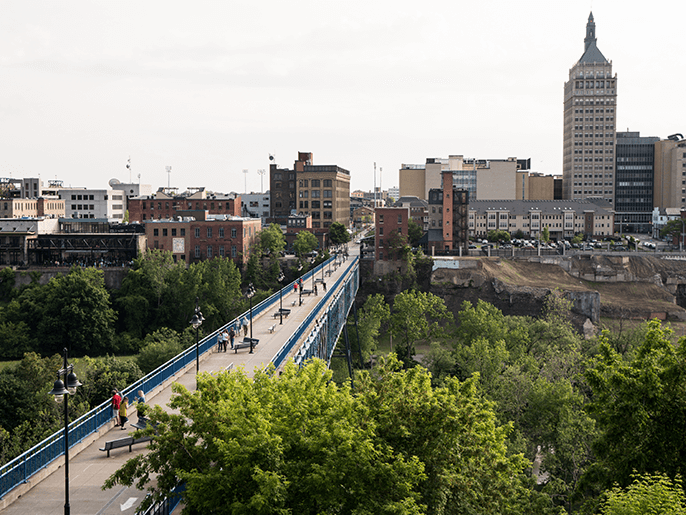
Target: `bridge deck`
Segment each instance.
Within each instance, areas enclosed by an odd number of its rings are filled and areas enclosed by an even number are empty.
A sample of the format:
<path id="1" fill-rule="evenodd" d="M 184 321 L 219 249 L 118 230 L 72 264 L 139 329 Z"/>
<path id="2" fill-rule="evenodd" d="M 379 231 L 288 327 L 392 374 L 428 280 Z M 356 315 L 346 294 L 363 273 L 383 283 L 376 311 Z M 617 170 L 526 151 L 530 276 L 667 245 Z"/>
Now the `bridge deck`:
<path id="1" fill-rule="evenodd" d="M 70 453 L 70 499 L 71 513 L 75 515 L 85 514 L 92 515 L 133 514 L 144 498 L 145 492 L 134 488 L 118 486 L 110 490 L 101 490 L 104 481 L 131 457 L 146 452 L 145 444 L 135 446 L 130 454 L 128 448 L 111 451 L 111 457 L 107 458 L 106 453 L 99 450 L 107 441 L 124 437 L 132 431 L 130 423 L 137 420 L 136 408 L 130 408 L 130 420 L 125 431 L 113 426 L 113 421 L 91 439 L 80 451 L 73 449 Z M 318 283 L 319 295 L 302 296 L 302 306 L 291 303 L 299 297 L 293 291 L 283 292 L 283 307 L 291 310 L 290 315 L 279 325 L 279 319 L 271 317 L 279 306 L 266 311 L 253 321 L 253 337 L 260 340 L 252 355 L 248 349 L 242 349 L 235 353 L 230 348 L 225 352 L 217 352 L 217 347 L 200 357 L 200 372 L 218 373 L 229 367 L 243 367 L 250 376 L 254 369 L 267 365 L 289 337 L 307 317 L 323 298 L 323 287 Z M 3 515 L 23 515 L 29 513 L 48 515 L 61 515 L 64 511 L 64 460 L 62 456 L 55 461 L 61 465 L 43 479 L 36 477 L 29 480 L 37 482 L 31 489 L 12 502 L 2 510 Z M 150 403 L 166 406 L 172 395 L 170 384 L 158 391 L 149 392 L 146 399 Z M 195 363 L 175 377 L 174 382 L 180 383 L 190 390 L 195 390 Z M 358 250 L 353 248 L 349 259 L 330 276 L 325 275 L 326 284 L 333 286 L 341 276 L 348 272 L 353 254 Z M 305 282 L 305 288 L 312 288 L 312 278 Z M 270 333 L 269 328 L 276 323 L 274 331 Z M 235 341 L 242 339 L 242 332 Z M 321 278 L 321 272 L 314 279 Z M 13 496 L 11 491 L 6 498 Z"/>

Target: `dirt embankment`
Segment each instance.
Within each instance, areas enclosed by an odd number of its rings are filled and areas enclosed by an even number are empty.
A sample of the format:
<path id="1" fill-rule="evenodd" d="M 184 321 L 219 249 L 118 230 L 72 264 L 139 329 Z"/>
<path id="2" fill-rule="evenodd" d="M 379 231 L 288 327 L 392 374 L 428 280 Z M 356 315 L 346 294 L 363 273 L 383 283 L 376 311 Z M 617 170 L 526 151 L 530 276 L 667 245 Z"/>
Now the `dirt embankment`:
<path id="1" fill-rule="evenodd" d="M 651 318 L 656 316 L 665 319 L 681 320 L 686 319 L 686 311 L 676 303 L 681 290 L 686 291 L 686 262 L 676 262 L 657 259 L 652 257 L 630 257 L 621 258 L 594 256 L 590 259 L 567 258 L 572 262 L 552 264 L 519 260 L 503 260 L 496 258 L 482 258 L 459 269 L 439 269 L 434 271 L 432 277 L 432 291 L 443 296 L 454 311 L 465 300 L 475 301 L 481 299 L 490 302 L 507 314 L 528 315 L 539 315 L 545 298 L 552 290 L 559 290 L 576 303 L 578 312 L 596 322 L 598 316 L 590 316 L 590 312 L 598 312 L 599 316 L 614 318 Z M 594 298 L 599 296 L 599 307 L 594 306 Z"/>

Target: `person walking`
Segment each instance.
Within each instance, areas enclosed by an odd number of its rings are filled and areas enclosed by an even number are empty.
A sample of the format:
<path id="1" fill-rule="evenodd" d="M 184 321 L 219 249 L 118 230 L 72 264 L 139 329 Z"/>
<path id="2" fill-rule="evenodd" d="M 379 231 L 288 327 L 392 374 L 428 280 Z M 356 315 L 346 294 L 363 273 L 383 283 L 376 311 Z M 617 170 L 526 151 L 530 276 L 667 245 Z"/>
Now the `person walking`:
<path id="1" fill-rule="evenodd" d="M 298 283 L 296 283 L 298 282 L 294 283 L 294 293 L 296 293 L 297 295 L 298 287 Z"/>
<path id="2" fill-rule="evenodd" d="M 121 403 L 121 397 L 116 388 L 112 390 L 112 407 L 114 415 L 115 421 L 115 427 L 120 426 L 119 411 Z"/>
<path id="3" fill-rule="evenodd" d="M 244 337 L 247 337 L 248 331 L 248 324 L 246 319 L 243 319 L 243 325 Z"/>
<path id="4" fill-rule="evenodd" d="M 314 286 L 314 293 L 316 297 L 318 294 L 318 289 L 316 283 Z"/>
<path id="5" fill-rule="evenodd" d="M 226 349 L 225 348 L 224 333 L 222 332 L 220 332 L 217 338 L 218 344 L 218 352 L 221 352 Z"/>
<path id="6" fill-rule="evenodd" d="M 119 416 L 121 423 L 121 429 L 125 431 L 125 425 L 128 420 L 127 414 L 128 402 L 128 397 L 125 396 L 122 400 L 120 404 L 119 411 Z"/>
<path id="7" fill-rule="evenodd" d="M 323 291 L 326 292 L 327 288 L 326 284 L 327 283 L 323 282 L 322 281 Z"/>
<path id="8" fill-rule="evenodd" d="M 233 351 L 234 347 L 234 341 L 236 334 L 234 330 L 234 327 L 232 326 L 229 332 L 229 336 L 231 348 Z"/>
<path id="9" fill-rule="evenodd" d="M 146 400 L 143 390 L 138 390 L 137 395 L 137 397 L 133 400 L 139 404 L 145 404 Z"/>

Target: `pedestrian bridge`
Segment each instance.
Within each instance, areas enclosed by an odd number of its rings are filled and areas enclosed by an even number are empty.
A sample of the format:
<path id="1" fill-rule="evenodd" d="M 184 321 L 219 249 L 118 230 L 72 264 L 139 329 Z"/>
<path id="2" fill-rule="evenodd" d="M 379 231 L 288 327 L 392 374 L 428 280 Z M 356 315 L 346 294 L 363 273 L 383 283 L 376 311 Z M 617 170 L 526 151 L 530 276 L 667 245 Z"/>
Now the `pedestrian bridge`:
<path id="1" fill-rule="evenodd" d="M 248 374 L 271 363 L 278 371 L 290 358 L 300 365 L 313 356 L 330 362 L 359 286 L 359 257 L 357 249 L 351 249 L 350 256 L 329 259 L 302 277 L 303 286 L 296 294 L 293 282 L 252 308 L 252 336 L 260 341 L 251 354 L 247 348 L 236 351 L 218 352 L 218 335 L 224 329 L 236 325 L 241 317 L 250 321 L 250 311 L 246 312 L 200 341 L 197 348 L 200 371 L 214 373 L 243 366 Z M 146 450 L 141 444 L 130 453 L 127 448 L 114 451 L 109 459 L 99 449 L 108 441 L 128 435 L 115 427 L 110 402 L 107 401 L 69 425 L 70 460 L 69 485 L 70 506 L 73 514 L 134 514 L 146 493 L 133 487 L 101 491 L 103 482 L 130 458 Z M 33 513 L 45 515 L 63 513 L 65 488 L 64 461 L 64 436 L 61 430 L 0 469 L 0 510 L 4 515 Z M 139 389 L 145 392 L 148 403 L 166 406 L 172 395 L 171 383 L 180 383 L 190 390 L 195 390 L 196 346 L 193 346 L 121 392 L 133 399 Z M 163 506 L 155 514 L 171 513 L 175 506 Z M 289 315 L 281 320 L 280 307 L 291 310 Z M 131 406 L 130 419 L 136 420 L 135 406 Z M 244 336 L 237 330 L 236 342 Z"/>

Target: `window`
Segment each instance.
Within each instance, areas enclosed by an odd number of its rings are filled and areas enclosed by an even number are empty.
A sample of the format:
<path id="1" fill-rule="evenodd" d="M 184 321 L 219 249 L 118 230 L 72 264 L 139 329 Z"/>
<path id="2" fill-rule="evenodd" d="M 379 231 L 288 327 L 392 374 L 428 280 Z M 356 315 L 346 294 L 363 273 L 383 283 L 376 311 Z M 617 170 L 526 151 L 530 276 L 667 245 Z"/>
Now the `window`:
<path id="1" fill-rule="evenodd" d="M 200 237 L 200 228 L 197 228 L 196 226 L 195 231 L 195 237 L 198 238 Z"/>
<path id="2" fill-rule="evenodd" d="M 219 256 L 223 258 L 224 256 L 225 258 L 225 252 L 223 244 L 222 246 L 219 246 Z"/>
<path id="3" fill-rule="evenodd" d="M 323 187 L 332 187 L 332 180 L 330 179 L 327 179 L 323 180 Z"/>
<path id="4" fill-rule="evenodd" d="M 332 190 L 324 190 L 323 195 L 324 198 L 332 198 Z"/>
<path id="5" fill-rule="evenodd" d="M 224 238 L 224 227 L 220 227 L 218 230 L 219 232 L 219 236 L 220 238 Z"/>
<path id="6" fill-rule="evenodd" d="M 299 181 L 299 187 L 304 188 L 302 187 L 307 188 L 308 186 L 308 181 L 307 179 L 303 179 Z"/>
<path id="7" fill-rule="evenodd" d="M 185 236 L 185 228 L 181 228 L 180 231 L 180 236 Z"/>
<path id="8" fill-rule="evenodd" d="M 321 196 L 321 191 L 319 190 L 312 190 L 311 194 L 312 193 L 311 197 L 314 198 L 320 198 Z"/>
<path id="9" fill-rule="evenodd" d="M 330 211 L 324 211 L 323 214 L 323 218 L 326 219 L 332 219 L 332 212 Z"/>
<path id="10" fill-rule="evenodd" d="M 212 229 L 211 227 L 207 227 L 207 238 L 212 238 Z"/>
<path id="11" fill-rule="evenodd" d="M 231 228 L 231 236 L 232 238 L 236 238 L 237 236 L 237 232 L 236 228 Z"/>
<path id="12" fill-rule="evenodd" d="M 311 187 L 316 188 L 314 187 L 319 188 L 320 186 L 320 180 L 318 179 L 312 179 L 311 182 Z"/>
<path id="13" fill-rule="evenodd" d="M 237 247 L 234 245 L 232 245 L 231 248 L 231 257 L 233 258 L 237 257 Z"/>
<path id="14" fill-rule="evenodd" d="M 195 256 L 196 258 L 200 258 L 201 257 L 200 252 L 200 247 L 201 246 L 197 245 L 195 247 Z"/>
<path id="15" fill-rule="evenodd" d="M 177 236 L 177 230 L 176 228 L 172 228 L 171 231 L 171 235 L 174 236 L 172 237 Z"/>
<path id="16" fill-rule="evenodd" d="M 153 231 L 153 236 L 159 236 L 159 230 L 158 228 L 154 228 Z"/>
<path id="17" fill-rule="evenodd" d="M 398 215 L 398 224 L 402 224 L 402 215 Z"/>
<path id="18" fill-rule="evenodd" d="M 208 246 L 207 247 L 207 258 L 211 258 L 213 254 L 213 249 L 211 245 L 210 245 Z"/>
<path id="19" fill-rule="evenodd" d="M 299 206 L 302 210 L 304 208 L 308 208 L 308 201 L 301 201 L 299 202 Z M 314 201 L 313 202 L 314 204 Z"/>
<path id="20" fill-rule="evenodd" d="M 331 208 L 332 206 L 332 201 L 325 201 L 327 200 L 323 201 L 323 207 L 326 208 Z"/>
<path id="21" fill-rule="evenodd" d="M 308 198 L 308 191 L 306 190 L 304 190 L 299 192 L 299 197 L 302 198 Z"/>
<path id="22" fill-rule="evenodd" d="M 320 201 L 314 201 L 314 199 L 311 203 L 311 207 L 314 209 L 320 209 Z"/>
<path id="23" fill-rule="evenodd" d="M 379 235 L 382 236 L 384 235 L 384 229 L 385 228 L 381 227 L 379 229 Z"/>
<path id="24" fill-rule="evenodd" d="M 164 228 L 163 227 L 162 234 L 164 236 L 168 236 L 168 229 Z"/>

